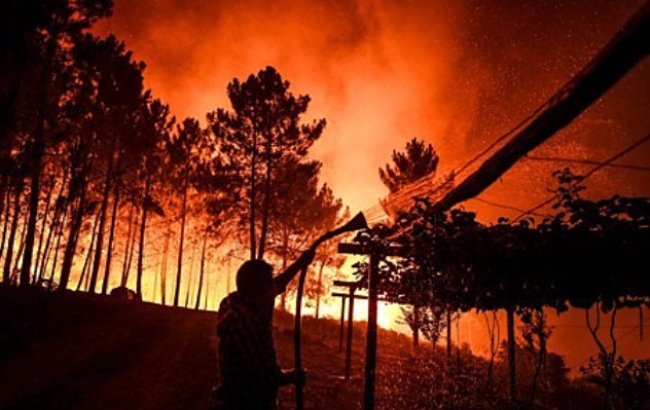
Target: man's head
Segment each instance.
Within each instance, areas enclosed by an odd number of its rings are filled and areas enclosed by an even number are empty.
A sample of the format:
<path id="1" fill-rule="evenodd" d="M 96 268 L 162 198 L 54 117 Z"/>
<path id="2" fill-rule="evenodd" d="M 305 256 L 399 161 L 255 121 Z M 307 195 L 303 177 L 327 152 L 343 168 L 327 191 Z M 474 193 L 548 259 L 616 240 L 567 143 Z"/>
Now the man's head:
<path id="1" fill-rule="evenodd" d="M 257 259 L 249 260 L 243 263 L 237 272 L 236 281 L 238 291 L 244 296 L 252 298 L 267 298 L 273 291 L 273 267 L 263 260 Z"/>

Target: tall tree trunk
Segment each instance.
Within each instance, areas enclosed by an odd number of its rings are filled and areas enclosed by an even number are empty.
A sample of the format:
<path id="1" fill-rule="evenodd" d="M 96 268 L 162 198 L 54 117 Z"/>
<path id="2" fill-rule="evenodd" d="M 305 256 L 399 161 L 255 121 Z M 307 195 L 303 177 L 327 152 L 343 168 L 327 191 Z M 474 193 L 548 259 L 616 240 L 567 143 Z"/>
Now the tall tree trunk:
<path id="1" fill-rule="evenodd" d="M 282 255 L 282 271 L 286 270 L 287 265 L 288 251 L 288 236 L 289 236 L 287 228 L 284 228 L 283 231 Z M 282 311 L 286 311 L 286 296 L 287 292 L 283 292 L 281 295 L 281 307 Z"/>
<path id="2" fill-rule="evenodd" d="M 101 266 L 103 245 L 104 230 L 107 217 L 108 202 L 112 188 L 111 184 L 113 169 L 113 156 L 111 152 L 107 169 L 103 196 L 99 216 L 99 223 L 97 235 L 95 254 L 90 278 L 89 291 L 95 293 L 98 278 L 99 270 Z"/>
<path id="3" fill-rule="evenodd" d="M 76 290 L 79 291 L 81 288 L 82 283 L 84 283 L 84 278 L 86 285 L 85 290 L 88 291 L 89 289 L 88 271 L 90 266 L 90 262 L 93 258 L 93 250 L 97 236 L 96 237 L 97 226 L 98 228 L 99 214 L 95 219 L 95 223 L 93 224 L 93 228 L 91 234 L 91 241 L 88 247 L 88 251 L 84 260 L 84 264 L 82 268 L 81 274 L 79 278 Z"/>
<path id="4" fill-rule="evenodd" d="M 0 175 L 0 219 L 4 225 L 8 221 L 3 216 L 4 210 L 5 212 L 6 193 L 8 192 L 7 185 L 7 179 L 4 177 Z M 2 254 L 2 250 L 0 248 L 0 255 Z M 0 244 L 1 248 L 2 244 Z"/>
<path id="5" fill-rule="evenodd" d="M 3 222 L 4 220 L 2 238 L 0 244 L 0 259 L 4 254 L 4 250 L 7 232 L 9 231 L 11 225 L 10 222 L 11 197 L 9 188 L 4 193 L 2 199 L 3 205 L 6 201 L 4 208 L 4 215 Z"/>
<path id="6" fill-rule="evenodd" d="M 186 288 L 186 296 L 185 300 L 184 307 L 187 308 L 189 307 L 189 303 L 192 285 L 193 275 L 195 263 L 196 246 L 192 246 L 192 252 L 190 260 L 190 267 L 188 280 Z"/>
<path id="7" fill-rule="evenodd" d="M 546 320 L 544 311 L 543 309 L 533 314 L 538 317 L 539 325 L 539 333 L 537 334 L 538 338 L 539 346 L 537 358 L 535 365 L 535 369 L 532 383 L 530 404 L 533 409 L 537 390 L 537 386 L 541 375 L 542 370 L 546 365 L 546 345 L 547 339 L 544 333 Z"/>
<path id="8" fill-rule="evenodd" d="M 56 244 L 54 248 L 54 258 L 51 271 L 49 280 L 52 284 L 54 281 L 58 258 L 60 252 L 61 240 L 64 234 L 64 228 L 67 221 L 68 213 L 68 206 L 66 205 L 63 215 L 61 218 L 61 222 L 57 230 L 56 239 Z M 43 269 L 46 269 L 48 260 L 47 259 L 43 265 Z"/>
<path id="9" fill-rule="evenodd" d="M 90 235 L 90 244 L 88 244 L 88 252 L 86 252 L 86 256 L 84 259 L 84 264 L 81 268 L 81 275 L 79 275 L 79 279 L 77 282 L 77 291 L 81 290 L 81 284 L 84 283 L 85 278 L 85 286 L 84 290 L 88 291 L 89 288 L 88 271 L 91 262 L 93 258 L 93 249 L 95 246 L 95 241 L 97 237 L 95 234 L 97 231 L 97 227 L 99 219 L 99 215 L 95 218 L 95 222 L 93 225 L 93 229 Z"/>
<path id="10" fill-rule="evenodd" d="M 119 210 L 120 192 L 117 184 L 115 184 L 113 202 L 111 217 L 111 223 L 109 233 L 109 237 L 107 247 L 107 255 L 102 286 L 102 294 L 105 295 L 108 293 L 108 288 L 110 281 L 111 266 L 114 244 L 114 237 L 117 217 Z"/>
<path id="11" fill-rule="evenodd" d="M 488 368 L 487 377 L 488 386 L 491 386 L 492 382 L 493 376 L 494 361 L 499 348 L 500 336 L 500 329 L 498 320 L 498 316 L 496 311 L 491 311 L 492 315 L 492 319 L 490 320 L 486 312 L 483 314 L 485 319 L 486 323 L 487 330 L 490 343 Z"/>
<path id="12" fill-rule="evenodd" d="M 16 233 L 18 225 L 18 221 L 20 217 L 20 196 L 22 189 L 22 185 L 18 185 L 18 186 L 14 195 L 14 201 L 12 223 L 7 246 L 7 251 L 4 263 L 3 278 L 3 283 L 11 283 L 11 271 L 13 255 L 13 251 Z"/>
<path id="13" fill-rule="evenodd" d="M 151 187 L 150 176 L 147 176 L 145 186 L 144 199 L 142 207 L 142 213 L 140 229 L 140 238 L 138 259 L 138 263 L 136 283 L 136 291 L 139 296 L 142 297 L 142 282 L 144 258 L 145 240 L 146 225 L 148 212 L 148 207 L 147 202 L 149 198 L 150 189 Z"/>
<path id="14" fill-rule="evenodd" d="M 182 264 L 183 258 L 184 238 L 186 219 L 186 215 L 187 193 L 188 190 L 187 185 L 187 181 L 185 181 L 183 192 L 181 212 L 181 228 L 180 233 L 177 266 L 176 284 L 173 303 L 173 307 L 178 307 L 179 296 L 182 277 Z"/>
<path id="15" fill-rule="evenodd" d="M 602 367 L 602 375 L 604 379 L 605 399 L 605 409 L 615 409 L 612 389 L 613 385 L 614 369 L 616 359 L 618 343 L 614 333 L 615 326 L 618 309 L 615 304 L 610 317 L 609 336 L 611 340 L 609 347 L 605 345 L 598 335 L 598 331 L 600 327 L 602 302 L 597 302 L 594 307 L 596 319 L 596 323 L 592 324 L 590 316 L 590 312 L 591 308 L 585 309 L 587 327 L 594 341 L 597 345 L 599 352 L 599 360 Z"/>
<path id="16" fill-rule="evenodd" d="M 196 299 L 195 309 L 198 310 L 200 305 L 200 302 L 202 291 L 204 277 L 205 265 L 205 255 L 207 243 L 208 236 L 207 229 L 204 233 L 203 243 L 202 248 L 200 260 L 200 266 L 199 281 Z"/>
<path id="17" fill-rule="evenodd" d="M 25 213 L 23 222 L 21 225 L 22 229 L 20 235 L 20 239 L 18 251 L 17 251 L 13 269 L 12 272 L 16 273 L 20 272 L 20 261 L 22 258 L 24 253 L 26 241 L 27 231 L 27 222 L 29 215 Z"/>
<path id="18" fill-rule="evenodd" d="M 50 33 L 51 35 L 46 45 L 44 65 L 39 80 L 38 101 L 36 121 L 36 125 L 33 136 L 33 144 L 30 158 L 31 162 L 31 179 L 29 209 L 29 218 L 26 229 L 25 248 L 20 276 L 20 286 L 28 288 L 31 274 L 33 253 L 38 215 L 38 208 L 40 196 L 40 183 L 45 147 L 45 127 L 47 116 L 50 80 L 52 76 L 52 64 L 58 45 L 58 33 Z"/>
<path id="19" fill-rule="evenodd" d="M 135 242 L 135 234 L 136 230 L 132 228 L 136 225 L 133 219 L 136 217 L 135 208 L 135 204 L 132 204 L 131 208 L 131 212 L 129 214 L 129 223 L 127 231 L 127 238 L 125 246 L 124 256 L 123 261 L 123 268 L 121 280 L 121 286 L 126 287 L 128 283 L 131 260 L 132 255 Z"/>
<path id="20" fill-rule="evenodd" d="M 29 210 L 29 217 L 26 228 L 25 249 L 20 276 L 20 287 L 29 287 L 32 265 L 32 261 L 36 230 L 36 224 L 38 217 L 38 209 L 40 193 L 40 176 L 42 167 L 44 128 L 44 118 L 39 118 L 34 139 L 34 144 L 31 161 L 32 170 L 30 191 Z"/>
<path id="21" fill-rule="evenodd" d="M 165 239 L 163 253 L 163 257 L 161 265 L 161 270 L 160 274 L 161 278 L 160 284 L 161 288 L 161 304 L 164 305 L 166 304 L 166 279 L 167 267 L 169 252 L 169 248 L 170 240 L 172 232 L 171 228 L 171 224 L 169 224 Z"/>
<path id="22" fill-rule="evenodd" d="M 9 230 L 10 225 L 9 220 L 9 210 L 11 207 L 11 199 L 10 190 L 3 188 L 0 199 L 2 203 L 2 238 L 0 241 L 0 261 L 4 258 L 5 246 L 5 241 L 7 238 L 7 233 Z"/>
<path id="23" fill-rule="evenodd" d="M 29 208 L 29 218 L 26 229 L 25 248 L 20 276 L 20 287 L 29 287 L 32 267 L 32 260 L 38 214 L 38 208 L 40 196 L 40 182 L 45 145 L 45 126 L 47 115 L 46 109 L 48 104 L 48 98 L 51 73 L 51 64 L 57 45 L 57 40 L 56 36 L 52 36 L 48 42 L 46 47 L 45 60 L 45 65 L 41 74 L 39 89 L 36 125 L 33 136 L 33 144 L 30 157 L 31 167 L 31 178 Z"/>
<path id="24" fill-rule="evenodd" d="M 51 249 L 51 245 L 53 237 L 56 232 L 61 230 L 61 225 L 64 225 L 64 220 L 58 221 L 61 219 L 62 211 L 60 205 L 62 202 L 63 194 L 67 181 L 68 174 L 66 170 L 62 179 L 59 193 L 55 202 L 55 207 L 54 214 L 51 221 L 43 255 L 41 259 L 40 266 L 38 266 L 39 272 L 39 280 L 44 277 L 45 272 L 49 258 L 49 254 Z M 67 213 L 67 205 L 62 210 Z"/>
<path id="25" fill-rule="evenodd" d="M 73 216 L 64 253 L 63 261 L 59 286 L 59 290 L 66 290 L 69 282 L 72 266 L 80 231 L 81 231 L 86 203 L 86 188 L 82 187 L 76 211 Z"/>
<path id="26" fill-rule="evenodd" d="M 156 274 L 154 274 L 154 280 L 152 288 L 151 301 L 153 303 L 157 302 L 156 301 L 155 292 L 156 294 L 156 289 L 158 289 L 158 275 Z"/>
<path id="27" fill-rule="evenodd" d="M 206 286 L 205 295 L 204 299 L 203 310 L 208 310 L 208 301 L 210 297 L 211 286 L 210 285 L 210 275 L 208 274 L 206 278 Z"/>
<path id="28" fill-rule="evenodd" d="M 86 252 L 86 258 L 84 258 L 84 263 L 82 267 L 81 274 L 80 274 L 77 282 L 76 291 L 80 291 L 85 278 L 86 278 L 86 275 L 88 263 L 92 256 L 92 248 L 90 247 L 89 246 L 87 254 Z M 91 238 L 91 245 L 93 245 L 94 239 L 95 238 Z"/>
<path id="29" fill-rule="evenodd" d="M 102 224 L 102 220 L 105 220 L 105 213 L 106 209 L 100 209 L 96 216 L 91 233 L 91 243 L 92 247 L 90 247 L 84 262 L 84 265 L 82 271 L 86 280 L 87 285 L 84 290 L 87 292 L 95 293 L 97 278 L 92 276 L 95 271 L 94 267 L 97 263 L 98 254 L 101 255 L 101 245 L 99 242 L 99 232 L 98 227 Z M 85 275 L 87 272 L 87 278 Z M 92 261 L 92 264 L 89 262 Z"/>
<path id="30" fill-rule="evenodd" d="M 40 275 L 38 275 L 40 264 L 42 257 L 43 246 L 44 242 L 44 238 L 46 229 L 48 216 L 50 211 L 52 193 L 54 190 L 54 177 L 52 176 L 49 182 L 49 189 L 46 195 L 46 203 L 44 211 L 43 216 L 42 226 L 40 230 L 38 244 L 38 248 L 36 254 L 36 259 L 34 263 L 33 275 L 32 282 L 37 284 L 40 279 Z"/>
<path id="31" fill-rule="evenodd" d="M 29 218 L 29 214 L 25 213 L 23 216 L 23 220 L 20 226 L 22 228 L 20 232 L 20 241 L 18 241 L 18 252 L 16 252 L 16 256 L 14 259 L 14 265 L 12 271 L 16 276 L 20 272 L 21 260 L 25 251 L 25 239 L 27 236 L 27 219 Z"/>
<path id="32" fill-rule="evenodd" d="M 255 215 L 256 211 L 256 182 L 257 160 L 257 132 L 254 130 L 252 143 L 251 166 L 250 197 L 250 216 L 249 220 L 250 252 L 250 260 L 256 259 L 256 219 Z"/>
<path id="33" fill-rule="evenodd" d="M 272 156 L 272 137 L 267 137 L 266 152 L 267 156 L 266 163 L 266 175 L 264 191 L 264 199 L 262 211 L 262 219 L 259 246 L 258 258 L 263 259 L 265 251 L 266 238 L 268 229 L 270 208 L 272 203 L 271 188 L 271 181 L 273 165 Z"/>

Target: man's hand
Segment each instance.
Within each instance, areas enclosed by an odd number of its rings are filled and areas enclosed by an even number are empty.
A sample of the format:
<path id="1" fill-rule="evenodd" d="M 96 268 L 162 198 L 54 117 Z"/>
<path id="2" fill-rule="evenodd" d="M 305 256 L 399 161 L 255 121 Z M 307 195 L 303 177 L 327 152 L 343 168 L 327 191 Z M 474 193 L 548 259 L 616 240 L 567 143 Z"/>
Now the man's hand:
<path id="1" fill-rule="evenodd" d="M 296 386 L 304 386 L 306 382 L 306 371 L 303 369 L 292 369 L 288 370 L 282 370 L 281 386 L 282 385 L 292 384 Z"/>

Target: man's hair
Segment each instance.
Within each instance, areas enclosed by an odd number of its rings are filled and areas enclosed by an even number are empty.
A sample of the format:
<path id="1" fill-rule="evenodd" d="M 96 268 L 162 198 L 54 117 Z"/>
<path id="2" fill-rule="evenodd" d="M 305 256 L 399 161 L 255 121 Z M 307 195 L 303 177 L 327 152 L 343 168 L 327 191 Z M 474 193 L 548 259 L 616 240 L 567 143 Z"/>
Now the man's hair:
<path id="1" fill-rule="evenodd" d="M 259 259 L 245 261 L 237 271 L 236 282 L 238 291 L 246 295 L 253 296 L 257 296 L 261 295 L 270 289 L 272 285 L 273 278 L 272 274 L 273 268 L 270 264 L 263 260 Z"/>

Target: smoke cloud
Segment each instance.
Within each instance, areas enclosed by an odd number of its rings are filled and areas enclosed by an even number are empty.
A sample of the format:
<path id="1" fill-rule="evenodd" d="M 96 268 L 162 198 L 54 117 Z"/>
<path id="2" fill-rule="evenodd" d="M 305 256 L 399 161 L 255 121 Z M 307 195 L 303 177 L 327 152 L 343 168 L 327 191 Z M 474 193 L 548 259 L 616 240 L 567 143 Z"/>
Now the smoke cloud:
<path id="1" fill-rule="evenodd" d="M 312 99 L 306 120 L 326 118 L 328 126 L 311 155 L 323 162 L 323 178 L 354 212 L 367 209 L 388 193 L 378 177 L 377 169 L 390 161 L 392 150 L 403 150 L 405 143 L 415 136 L 433 144 L 441 158 L 439 175 L 459 168 L 540 105 L 584 66 L 642 4 L 641 0 L 602 1 L 568 0 L 560 2 L 459 0 L 455 2 L 423 0 L 402 1 L 388 0 L 328 1 L 256 0 L 232 1 L 117 0 L 113 17 L 97 26 L 97 34 L 115 33 L 134 53 L 135 58 L 147 62 L 146 83 L 160 99 L 168 103 L 179 120 L 189 116 L 204 120 L 206 113 L 221 107 L 230 108 L 225 87 L 234 77 L 243 79 L 271 64 L 290 82 L 293 94 L 308 94 Z M 605 160 L 650 131 L 650 62 L 645 61 L 570 126 L 535 151 L 534 155 Z M 521 161 L 496 184 L 481 195 L 486 200 L 526 209 L 547 197 L 549 188 L 556 186 L 549 173 L 567 164 Z M 608 170 L 590 178 L 588 185 L 596 194 L 650 195 L 646 176 L 634 171 Z M 471 200 L 465 205 L 487 221 L 514 212 Z M 621 162 L 645 166 L 650 158 L 648 147 L 623 158 Z M 585 166 L 572 166 L 577 172 L 586 171 Z"/>

